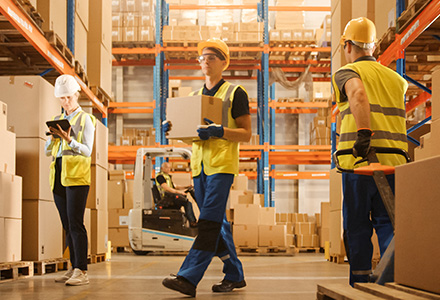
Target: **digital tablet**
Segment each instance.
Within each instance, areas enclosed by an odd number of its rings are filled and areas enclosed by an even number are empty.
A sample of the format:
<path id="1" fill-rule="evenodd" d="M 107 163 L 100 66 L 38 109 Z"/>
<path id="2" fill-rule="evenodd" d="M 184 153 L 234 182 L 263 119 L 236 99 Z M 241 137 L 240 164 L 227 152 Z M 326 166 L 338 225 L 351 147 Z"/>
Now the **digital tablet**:
<path id="1" fill-rule="evenodd" d="M 58 129 L 57 125 L 59 125 L 63 130 L 67 132 L 67 130 L 71 127 L 70 122 L 66 119 L 59 119 L 61 120 L 57 120 L 47 121 L 46 123 L 48 128 L 51 127 Z M 54 138 L 60 138 L 56 135 L 54 135 Z M 72 135 L 72 132 L 71 133 Z"/>

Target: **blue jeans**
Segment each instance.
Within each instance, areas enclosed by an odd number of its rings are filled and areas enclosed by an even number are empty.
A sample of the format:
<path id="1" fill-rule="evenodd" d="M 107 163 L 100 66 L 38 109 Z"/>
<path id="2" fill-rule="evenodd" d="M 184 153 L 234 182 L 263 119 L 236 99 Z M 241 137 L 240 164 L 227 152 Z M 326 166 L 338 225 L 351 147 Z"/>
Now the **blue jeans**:
<path id="1" fill-rule="evenodd" d="M 87 270 L 88 242 L 86 229 L 84 225 L 84 214 L 89 190 L 89 186 L 78 186 L 64 187 L 61 183 L 60 177 L 61 171 L 61 158 L 57 158 L 56 162 L 55 183 L 53 192 L 55 203 L 59 213 L 63 227 L 66 233 L 66 243 L 69 248 L 70 254 L 70 260 L 73 268 L 78 268 L 81 270 Z"/>
<path id="2" fill-rule="evenodd" d="M 355 282 L 368 282 L 369 276 L 371 272 L 371 262 L 373 250 L 373 246 L 371 242 L 371 238 L 374 228 L 377 233 L 381 255 L 383 255 L 394 235 L 394 231 L 387 212 L 374 180 L 372 176 L 342 173 L 343 191 L 343 226 L 347 237 L 350 268 L 350 285 L 354 285 Z M 386 175 L 388 182 L 394 194 L 394 175 Z"/>
<path id="3" fill-rule="evenodd" d="M 200 215 L 198 223 L 198 234 L 177 275 L 183 277 L 197 287 L 211 261 L 214 256 L 218 256 L 224 262 L 223 272 L 225 275 L 224 279 L 235 282 L 243 281 L 244 277 L 242 265 L 237 256 L 232 236 L 230 224 L 226 219 L 225 211 L 230 188 L 232 184 L 234 175 L 230 174 L 216 174 L 208 176 L 204 173 L 202 168 L 202 174 L 194 178 L 194 182 L 196 201 L 200 210 Z"/>

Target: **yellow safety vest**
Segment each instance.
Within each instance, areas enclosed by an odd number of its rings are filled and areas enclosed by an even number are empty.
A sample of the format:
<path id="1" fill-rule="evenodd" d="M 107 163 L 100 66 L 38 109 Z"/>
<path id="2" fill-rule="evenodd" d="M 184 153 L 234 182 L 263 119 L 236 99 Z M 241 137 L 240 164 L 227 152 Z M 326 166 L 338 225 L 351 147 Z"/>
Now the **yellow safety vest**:
<path id="1" fill-rule="evenodd" d="M 53 160 L 50 166 L 50 182 L 52 190 L 54 189 L 55 179 L 55 164 L 59 147 L 62 147 L 62 159 L 61 182 L 62 186 L 74 186 L 91 185 L 91 156 L 87 157 L 72 150 L 67 141 L 60 139 L 53 139 L 51 143 L 55 143 L 52 148 L 52 154 Z M 81 143 L 84 131 L 84 128 L 86 117 L 90 117 L 94 126 L 96 126 L 96 118 L 92 115 L 81 111 L 75 115 L 70 122 L 73 134 L 73 138 L 80 143 Z M 53 118 L 55 120 L 63 119 L 65 115 L 60 115 Z"/>
<path id="2" fill-rule="evenodd" d="M 360 77 L 365 89 L 370 105 L 370 123 L 371 129 L 374 133 L 371 142 L 371 147 L 380 147 L 397 148 L 407 150 L 408 146 L 407 142 L 405 118 L 406 118 L 404 99 L 408 84 L 401 76 L 391 69 L 373 61 L 359 61 L 342 66 L 339 70 L 346 69 L 355 71 Z M 348 149 L 352 148 L 357 136 L 357 127 L 349 105 L 349 101 L 341 101 L 341 92 L 338 88 L 335 81 L 335 75 L 333 75 L 332 82 L 335 94 L 336 101 L 341 115 L 341 125 L 338 149 Z M 405 160 L 402 156 L 393 154 L 377 154 L 378 158 L 381 164 L 392 166 L 403 164 Z M 340 165 L 345 168 L 353 168 L 356 160 L 352 155 L 340 156 Z M 364 166 L 368 163 L 363 163 L 356 166 Z"/>
<path id="3" fill-rule="evenodd" d="M 165 194 L 165 190 L 161 187 L 161 184 L 157 181 L 157 177 L 161 175 L 165 178 L 166 182 L 169 187 L 174 188 L 174 184 L 173 183 L 170 175 L 162 172 L 158 173 L 155 179 L 156 183 L 156 187 L 157 187 L 160 193 L 162 199 L 163 199 Z"/>
<path id="4" fill-rule="evenodd" d="M 192 148 L 191 167 L 193 177 L 200 175 L 203 163 L 204 174 L 211 175 L 219 173 L 238 174 L 239 158 L 239 143 L 226 140 L 222 138 L 211 138 L 204 141 L 193 141 Z M 234 85 L 225 81 L 214 96 L 223 100 L 223 118 L 222 123 L 223 127 L 232 128 L 237 128 L 236 122 L 232 116 L 231 111 L 234 98 L 234 94 L 237 88 L 240 87 L 247 93 L 244 88 L 238 85 Z M 194 92 L 190 95 L 202 95 L 203 91 L 203 87 L 198 92 Z"/>

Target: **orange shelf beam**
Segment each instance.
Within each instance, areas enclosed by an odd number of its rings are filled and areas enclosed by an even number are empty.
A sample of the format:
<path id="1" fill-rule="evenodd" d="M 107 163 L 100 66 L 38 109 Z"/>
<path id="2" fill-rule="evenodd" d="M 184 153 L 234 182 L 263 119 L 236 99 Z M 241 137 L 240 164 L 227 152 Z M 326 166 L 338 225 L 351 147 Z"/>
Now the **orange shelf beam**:
<path id="1" fill-rule="evenodd" d="M 416 107 L 425 103 L 425 102 L 430 100 L 432 96 L 428 93 L 426 92 L 424 92 L 422 93 L 408 102 L 406 104 L 406 113 L 408 113 L 415 109 Z"/>
<path id="2" fill-rule="evenodd" d="M 287 179 L 291 180 L 308 179 L 329 179 L 329 171 L 323 171 L 319 172 L 315 171 L 314 172 L 310 171 L 294 172 L 296 171 L 279 171 L 273 170 L 270 172 L 270 176 L 275 179 Z"/>
<path id="3" fill-rule="evenodd" d="M 329 6 L 269 6 L 269 11 L 307 11 L 324 12 L 328 11 L 329 12 L 331 11 L 331 7 Z"/>
<path id="4" fill-rule="evenodd" d="M 69 66 L 62 56 L 53 48 L 47 40 L 33 24 L 23 12 L 17 8 L 13 1 L 9 0 L 0 0 L 0 12 L 20 33 L 60 74 L 68 74 L 74 76 L 80 85 L 83 92 L 89 98 L 93 104 L 101 113 L 103 117 L 107 118 L 107 109 L 76 74 L 73 68 Z"/>
<path id="5" fill-rule="evenodd" d="M 155 104 L 155 100 L 151 102 L 110 102 L 109 105 L 109 113 L 117 114 L 138 113 L 143 113 L 150 114 L 154 113 Z M 143 108 L 147 108 L 148 109 L 143 109 Z"/>
<path id="6" fill-rule="evenodd" d="M 331 158 L 330 151 L 322 151 L 294 152 L 280 151 L 278 152 L 269 152 L 269 164 L 272 165 L 280 164 L 287 165 L 292 164 L 296 165 L 311 164 L 331 164 Z"/>
<path id="7" fill-rule="evenodd" d="M 228 9 L 226 10 L 235 9 L 256 9 L 259 7 L 255 4 L 250 4 L 248 5 L 169 5 L 169 10 L 190 10 L 213 9 Z M 331 11 L 331 7 L 327 6 L 269 6 L 269 11 L 313 11 L 320 12 Z"/>

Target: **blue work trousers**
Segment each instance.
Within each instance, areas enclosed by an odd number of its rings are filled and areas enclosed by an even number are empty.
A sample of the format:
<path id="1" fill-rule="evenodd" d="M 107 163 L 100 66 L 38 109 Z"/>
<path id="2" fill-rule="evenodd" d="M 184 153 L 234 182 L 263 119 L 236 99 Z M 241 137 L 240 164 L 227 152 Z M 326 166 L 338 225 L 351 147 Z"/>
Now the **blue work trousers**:
<path id="1" fill-rule="evenodd" d="M 230 224 L 226 219 L 225 211 L 230 188 L 233 181 L 234 175 L 230 174 L 216 174 L 208 176 L 202 170 L 201 175 L 194 177 L 194 182 L 196 201 L 200 210 L 200 215 L 198 223 L 198 234 L 177 275 L 183 277 L 196 286 L 198 285 L 211 261 L 214 256 L 218 256 L 224 262 L 223 272 L 225 275 L 224 279 L 235 282 L 243 281 L 244 277 L 242 265 L 237 256 L 232 236 Z"/>
<path id="2" fill-rule="evenodd" d="M 374 227 L 377 233 L 381 255 L 383 255 L 394 235 L 394 230 L 383 202 L 374 180 L 372 176 L 342 173 L 343 187 L 343 225 L 347 239 L 350 268 L 350 285 L 354 285 L 355 282 L 367 282 L 372 268 L 371 264 L 373 249 L 371 239 Z M 386 175 L 388 182 L 394 194 L 394 175 Z"/>
<path id="3" fill-rule="evenodd" d="M 87 270 L 88 243 L 87 232 L 84 223 L 84 216 L 88 193 L 89 191 L 89 186 L 74 186 L 66 187 L 61 184 L 60 176 L 61 172 L 61 158 L 57 158 L 55 168 L 55 183 L 53 193 L 56 206 L 58 210 L 63 227 L 66 233 L 66 244 L 69 248 L 70 254 L 70 260 L 73 268 L 78 268 L 83 271 Z"/>

